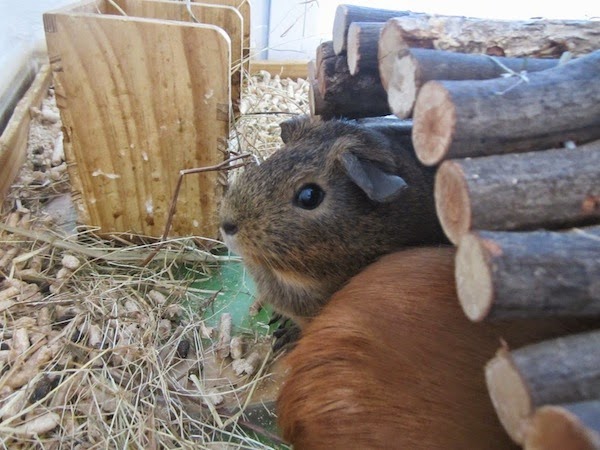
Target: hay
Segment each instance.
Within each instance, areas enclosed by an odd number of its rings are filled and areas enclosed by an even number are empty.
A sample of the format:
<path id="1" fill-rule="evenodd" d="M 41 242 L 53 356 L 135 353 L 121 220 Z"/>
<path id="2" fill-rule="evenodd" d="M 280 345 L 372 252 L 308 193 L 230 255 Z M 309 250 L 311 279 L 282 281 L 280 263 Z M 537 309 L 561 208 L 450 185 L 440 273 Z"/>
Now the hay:
<path id="1" fill-rule="evenodd" d="M 0 448 L 77 448 L 145 448 L 270 448 L 278 442 L 268 431 L 246 421 L 243 411 L 260 382 L 268 377 L 271 360 L 270 341 L 250 333 L 231 335 L 231 356 L 224 357 L 223 342 L 206 323 L 202 315 L 219 293 L 190 286 L 193 280 L 211 278 L 226 257 L 210 252 L 220 243 L 200 238 L 169 239 L 147 267 L 141 264 L 158 243 L 145 237 L 120 234 L 102 238 L 90 229 L 69 227 L 69 216 L 48 212 L 47 204 L 54 200 L 68 201 L 69 182 L 62 147 L 59 118 L 52 91 L 31 124 L 28 160 L 5 202 L 5 209 L 0 222 Z M 251 151 L 261 161 L 281 146 L 278 123 L 292 114 L 308 113 L 308 82 L 272 77 L 265 72 L 250 78 L 231 137 L 230 148 L 233 154 Z M 256 435 L 274 439 L 269 445 L 258 441 Z"/>
<path id="2" fill-rule="evenodd" d="M 295 115 L 304 114 L 309 114 L 308 94 L 309 90 L 309 82 L 303 79 L 293 80 L 289 78 L 281 79 L 278 74 L 273 76 L 265 71 L 260 71 L 260 73 L 250 77 L 239 106 L 240 115 L 236 121 L 230 140 L 230 151 L 234 153 L 251 152 L 261 162 L 282 146 L 279 123 Z"/>

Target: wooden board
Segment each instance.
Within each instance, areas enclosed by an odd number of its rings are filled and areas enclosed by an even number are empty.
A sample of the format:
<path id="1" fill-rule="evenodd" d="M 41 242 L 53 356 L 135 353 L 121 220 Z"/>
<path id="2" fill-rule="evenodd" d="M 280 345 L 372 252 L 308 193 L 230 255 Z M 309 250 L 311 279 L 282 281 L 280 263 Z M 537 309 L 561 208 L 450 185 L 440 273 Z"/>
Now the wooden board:
<path id="1" fill-rule="evenodd" d="M 306 79 L 308 76 L 308 60 L 251 60 L 250 72 L 253 76 L 262 70 L 266 71 L 273 75 L 278 75 L 282 78 L 286 78 L 288 77 L 294 79 L 301 78 Z"/>
<path id="2" fill-rule="evenodd" d="M 251 5 L 249 0 L 204 0 L 201 2 L 189 2 L 195 15 L 198 8 L 206 7 L 210 5 L 221 7 L 231 7 L 236 9 L 242 17 L 242 56 L 241 60 L 243 69 L 243 73 L 250 73 L 251 17 Z M 82 0 L 81 2 L 68 7 L 68 10 L 72 12 L 83 12 L 109 14 L 119 14 L 119 11 L 106 0 Z M 182 8 L 185 12 L 181 19 L 170 19 L 173 20 L 182 20 L 189 21 L 189 16 L 184 3 L 179 0 L 141 0 L 144 1 L 156 1 L 159 3 L 173 3 L 176 10 Z M 140 2 L 136 0 L 113 0 L 119 8 L 123 9 L 128 14 L 127 10 L 132 11 Z M 231 36 L 234 47 L 237 40 L 228 30 L 225 23 L 219 21 L 205 14 L 203 22 L 223 27 Z M 237 69 L 240 61 L 232 54 L 232 66 Z M 160 17 L 164 19 L 168 19 L 168 17 Z M 164 11 L 169 11 L 166 7 Z M 61 11 L 67 11 L 66 8 Z"/>
<path id="3" fill-rule="evenodd" d="M 51 81 L 51 73 L 50 66 L 46 64 L 40 69 L 33 82 L 23 97 L 17 104 L 5 129 L 0 137 L 0 207 L 2 207 L 3 202 L 14 180 L 26 159 L 29 131 L 29 127 L 31 120 L 30 107 L 39 107 L 46 95 Z"/>
<path id="4" fill-rule="evenodd" d="M 250 61 L 251 35 L 251 4 L 249 0 L 204 0 L 200 3 L 209 4 L 217 4 L 235 7 L 239 11 L 242 16 L 243 22 L 243 65 L 245 73 L 249 73 L 250 69 L 249 65 Z M 235 59 L 234 61 L 233 60 L 235 66 Z"/>
<path id="5" fill-rule="evenodd" d="M 80 222 L 101 228 L 101 232 L 125 231 L 160 236 L 166 223 L 169 204 L 177 179 L 179 170 L 212 165 L 223 160 L 228 132 L 230 85 L 230 40 L 222 29 L 209 25 L 107 15 L 64 12 L 45 13 L 44 19 L 49 55 L 55 81 L 56 97 L 64 128 L 64 147 Z M 223 191 L 215 172 L 186 176 L 182 187 L 171 235 L 195 235 L 217 237 L 217 209 Z"/>
<path id="6" fill-rule="evenodd" d="M 194 17 L 190 16 L 186 3 L 178 0 L 115 0 L 111 2 L 107 0 L 85 0 L 60 10 L 66 12 L 83 12 L 131 16 L 135 17 L 192 22 L 196 20 L 200 23 L 214 25 L 220 27 L 229 35 L 231 42 L 231 58 L 232 62 L 231 71 L 231 99 L 236 113 L 241 97 L 241 93 L 245 75 L 249 72 L 249 30 L 245 30 L 249 25 L 250 4 L 246 1 L 235 0 L 224 1 L 218 0 L 201 2 L 190 2 L 190 8 Z M 245 54 L 243 48 L 246 41 L 248 47 Z"/>
<path id="7" fill-rule="evenodd" d="M 242 67 L 240 63 L 242 59 L 243 19 L 241 14 L 236 8 L 229 6 L 200 3 L 189 3 L 194 18 L 190 16 L 185 3 L 180 1 L 148 0 L 114 0 L 117 5 L 129 16 L 187 22 L 193 22 L 195 18 L 199 23 L 214 25 L 220 27 L 228 34 L 231 41 L 231 56 L 232 64 L 231 71 L 232 87 L 231 92 L 232 104 L 237 105 L 241 99 L 241 88 L 243 80 Z M 109 2 L 105 7 L 108 14 L 120 14 Z"/>

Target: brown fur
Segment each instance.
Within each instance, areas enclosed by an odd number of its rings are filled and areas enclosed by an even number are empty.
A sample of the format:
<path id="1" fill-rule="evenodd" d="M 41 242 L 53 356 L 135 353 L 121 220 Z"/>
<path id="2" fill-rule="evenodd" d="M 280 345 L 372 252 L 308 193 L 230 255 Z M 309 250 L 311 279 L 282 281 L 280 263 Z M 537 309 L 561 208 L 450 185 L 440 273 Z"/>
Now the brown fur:
<path id="1" fill-rule="evenodd" d="M 453 268 L 454 250 L 449 248 L 423 248 L 400 251 L 384 257 L 353 278 L 343 289 L 336 293 L 319 316 L 306 327 L 296 347 L 287 357 L 289 372 L 278 399 L 279 424 L 284 438 L 294 444 L 295 450 L 374 449 L 434 449 L 489 450 L 515 448 L 499 424 L 485 388 L 483 366 L 496 353 L 502 337 L 513 347 L 573 331 L 581 322 L 565 320 L 473 324 L 466 319 L 456 298 Z"/>
<path id="2" fill-rule="evenodd" d="M 361 269 L 382 255 L 406 246 L 437 243 L 445 241 L 435 213 L 433 198 L 434 169 L 423 167 L 416 159 L 409 135 L 389 135 L 351 122 L 311 120 L 301 117 L 288 131 L 286 147 L 276 153 L 259 166 L 248 168 L 229 189 L 222 204 L 221 217 L 223 224 L 235 225 L 237 232 L 223 235 L 231 249 L 242 256 L 246 266 L 256 282 L 259 300 L 270 304 L 279 312 L 299 322 L 314 317 L 334 292 Z M 347 152 L 360 160 L 366 160 L 387 173 L 397 174 L 406 181 L 407 187 L 392 199 L 379 202 L 370 199 L 348 176 L 340 160 Z M 308 183 L 316 183 L 326 192 L 322 204 L 314 210 L 304 210 L 294 205 L 295 192 Z"/>

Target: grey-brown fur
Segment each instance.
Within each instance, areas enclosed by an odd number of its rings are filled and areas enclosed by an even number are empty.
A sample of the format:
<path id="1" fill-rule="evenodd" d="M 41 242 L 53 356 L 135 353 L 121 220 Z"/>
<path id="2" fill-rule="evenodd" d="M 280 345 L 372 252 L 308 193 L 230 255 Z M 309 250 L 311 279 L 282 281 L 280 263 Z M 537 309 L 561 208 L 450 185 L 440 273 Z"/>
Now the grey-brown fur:
<path id="1" fill-rule="evenodd" d="M 229 189 L 224 199 L 221 212 L 222 224 L 235 225 L 236 233 L 223 233 L 226 241 L 240 255 L 256 283 L 260 300 L 273 306 L 276 311 L 291 318 L 301 325 L 317 314 L 332 294 L 361 269 L 381 256 L 401 247 L 446 242 L 436 217 L 433 196 L 433 169 L 424 167 L 416 160 L 409 136 L 405 133 L 388 136 L 385 132 L 345 121 L 329 121 L 301 118 L 286 128 L 286 146 L 260 165 L 248 168 Z M 373 201 L 350 178 L 342 162 L 349 152 L 359 161 L 368 163 L 373 168 L 401 176 L 408 186 L 383 201 Z M 295 192 L 306 183 L 316 183 L 326 191 L 323 201 L 315 210 L 304 210 L 294 204 Z"/>

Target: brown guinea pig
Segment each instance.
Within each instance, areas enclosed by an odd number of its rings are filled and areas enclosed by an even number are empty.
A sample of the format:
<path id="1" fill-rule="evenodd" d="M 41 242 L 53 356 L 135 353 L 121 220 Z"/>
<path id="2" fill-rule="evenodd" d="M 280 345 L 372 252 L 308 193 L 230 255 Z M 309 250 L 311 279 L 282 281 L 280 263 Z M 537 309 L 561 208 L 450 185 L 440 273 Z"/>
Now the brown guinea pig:
<path id="1" fill-rule="evenodd" d="M 317 314 L 333 293 L 352 276 L 379 257 L 402 247 L 443 242 L 445 238 L 436 217 L 433 195 L 434 169 L 422 166 L 417 160 L 406 128 L 364 126 L 352 121 L 326 121 L 302 117 L 285 123 L 285 146 L 260 165 L 247 168 L 225 194 L 221 210 L 221 232 L 228 247 L 243 258 L 244 264 L 256 282 L 259 302 L 271 304 L 277 312 L 292 319 L 301 326 Z"/>
<path id="2" fill-rule="evenodd" d="M 284 361 L 288 369 L 277 403 L 278 420 L 283 437 L 298 450 L 370 449 L 487 450 L 515 448 L 499 423 L 487 392 L 484 375 L 484 364 L 495 355 L 502 337 L 513 348 L 539 340 L 581 330 L 583 324 L 579 320 L 552 319 L 495 323 L 472 323 L 464 316 L 456 296 L 453 263 L 454 250 L 448 247 L 407 249 L 385 256 L 360 273 L 332 297 L 321 313 L 302 330 L 302 337 Z"/>

